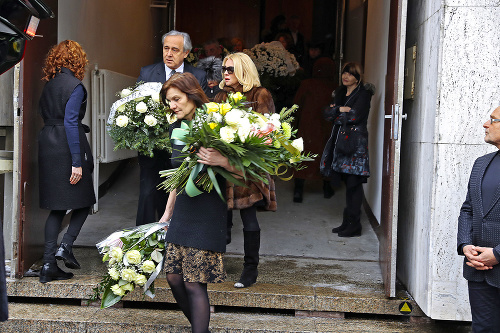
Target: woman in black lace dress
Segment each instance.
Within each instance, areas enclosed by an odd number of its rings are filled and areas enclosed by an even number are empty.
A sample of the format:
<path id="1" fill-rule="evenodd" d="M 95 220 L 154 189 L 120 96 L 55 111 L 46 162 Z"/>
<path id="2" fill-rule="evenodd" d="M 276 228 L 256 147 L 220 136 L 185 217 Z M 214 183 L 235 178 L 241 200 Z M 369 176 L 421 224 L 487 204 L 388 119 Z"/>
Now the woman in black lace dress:
<path id="1" fill-rule="evenodd" d="M 192 332 L 207 332 L 210 318 L 210 308 L 207 290 L 207 283 L 216 283 L 225 281 L 226 274 L 223 264 L 223 254 L 226 249 L 226 233 L 227 205 L 219 196 L 215 190 L 191 197 L 184 192 L 178 194 L 176 189 L 170 193 L 164 214 L 160 222 L 171 220 L 166 238 L 167 245 L 164 269 L 173 294 L 179 306 L 192 325 Z M 191 121 L 195 115 L 196 109 L 209 101 L 195 77 L 191 73 L 173 74 L 162 87 L 161 96 L 164 102 L 168 101 L 172 110 L 176 114 L 177 122 L 173 124 L 171 130 L 180 127 L 181 121 Z M 239 173 L 236 169 L 230 165 L 228 159 L 215 149 L 201 147 L 197 154 L 199 163 L 215 166 L 220 166 L 232 172 Z M 181 151 L 184 145 L 177 145 L 174 140 L 172 144 L 173 150 L 171 160 L 173 167 L 178 167 L 182 164 Z M 218 176 L 219 188 L 225 188 L 225 180 Z"/>

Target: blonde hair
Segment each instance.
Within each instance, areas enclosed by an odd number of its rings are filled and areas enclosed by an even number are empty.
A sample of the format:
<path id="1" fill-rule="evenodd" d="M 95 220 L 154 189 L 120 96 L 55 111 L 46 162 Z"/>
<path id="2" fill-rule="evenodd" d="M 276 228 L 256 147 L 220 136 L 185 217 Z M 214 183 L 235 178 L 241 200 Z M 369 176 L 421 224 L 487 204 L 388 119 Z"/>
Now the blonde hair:
<path id="1" fill-rule="evenodd" d="M 243 87 L 243 92 L 246 92 L 250 90 L 255 87 L 260 87 L 261 85 L 258 72 L 256 67 L 250 57 L 246 54 L 241 52 L 237 52 L 226 56 L 223 61 L 223 67 L 230 58 L 234 65 L 234 73 L 238 81 Z M 219 85 L 222 90 L 225 86 L 225 82 L 223 79 Z"/>

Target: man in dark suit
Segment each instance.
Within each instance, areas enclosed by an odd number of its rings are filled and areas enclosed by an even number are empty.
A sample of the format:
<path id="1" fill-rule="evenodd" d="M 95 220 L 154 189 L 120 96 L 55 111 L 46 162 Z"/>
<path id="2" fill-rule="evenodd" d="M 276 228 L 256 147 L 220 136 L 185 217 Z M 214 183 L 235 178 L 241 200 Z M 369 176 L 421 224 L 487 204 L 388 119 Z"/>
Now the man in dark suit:
<path id="1" fill-rule="evenodd" d="M 465 256 L 463 270 L 463 275 L 468 281 L 469 297 L 472 315 L 472 326 L 473 332 L 499 332 L 500 328 L 500 268 L 498 264 L 500 259 L 500 155 L 497 151 L 478 158 L 474 164 L 469 181 L 466 199 L 461 208 L 458 224 L 458 232 L 457 241 L 459 254 Z M 490 119 L 484 123 L 485 133 L 484 140 L 500 149 L 500 106 L 491 113 Z"/>
<path id="2" fill-rule="evenodd" d="M 163 62 L 158 63 L 142 67 L 137 82 L 164 82 L 169 79 L 172 74 L 177 73 L 190 72 L 195 76 L 206 94 L 209 90 L 207 83 L 205 71 L 194 67 L 184 61 L 192 48 L 191 40 L 187 33 L 173 30 L 162 36 L 163 54 Z M 170 154 L 165 151 L 159 151 L 155 150 L 153 158 L 140 154 L 138 156 L 140 168 L 140 193 L 136 221 L 136 225 L 140 225 L 154 222 L 158 220 L 163 214 L 167 200 L 167 192 L 157 189 L 157 185 L 161 182 L 159 171 L 171 168 L 170 159 Z M 158 214 L 156 218 L 155 213 Z"/>

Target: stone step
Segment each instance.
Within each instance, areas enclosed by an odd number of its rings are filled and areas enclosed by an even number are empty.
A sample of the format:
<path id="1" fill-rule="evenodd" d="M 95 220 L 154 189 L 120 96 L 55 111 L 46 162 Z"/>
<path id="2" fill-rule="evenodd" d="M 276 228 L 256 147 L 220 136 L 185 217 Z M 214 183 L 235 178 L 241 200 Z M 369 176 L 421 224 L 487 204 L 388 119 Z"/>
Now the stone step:
<path id="1" fill-rule="evenodd" d="M 93 307 L 70 305 L 19 303 L 9 303 L 10 319 L 6 322 L 0 323 L 0 332 L 52 332 L 77 333 L 136 332 L 191 332 L 189 323 L 180 311 L 174 310 L 141 309 L 131 308 L 115 308 L 101 309 Z M 430 322 L 418 323 L 413 322 L 404 317 L 399 317 L 387 319 L 369 318 L 356 318 L 340 319 L 309 317 L 300 317 L 278 314 L 265 314 L 220 312 L 211 314 L 210 329 L 212 333 L 225 332 L 298 332 L 432 332 L 443 332 L 443 327 L 436 327 L 435 323 Z M 467 327 L 453 331 L 456 333 L 468 332 Z"/>
<path id="2" fill-rule="evenodd" d="M 368 295 L 333 289 L 328 287 L 271 284 L 265 283 L 258 283 L 248 288 L 237 289 L 233 287 L 233 282 L 225 282 L 218 284 L 209 284 L 208 289 L 211 305 L 216 306 L 253 308 L 280 309 L 295 311 L 353 313 L 416 316 L 425 316 L 416 303 L 404 291 L 400 291 L 400 297 L 389 299 L 380 294 Z M 40 298 L 90 300 L 94 288 L 99 281 L 99 277 L 93 276 L 77 275 L 72 280 L 54 281 L 44 284 L 38 283 L 38 278 L 28 277 L 21 279 L 8 281 L 7 286 L 8 296 L 16 298 Z M 138 289 L 126 296 L 123 300 L 127 302 L 143 302 L 176 303 L 164 276 L 155 280 L 155 288 L 156 294 L 154 299 L 147 297 Z M 402 308 L 406 302 L 406 308 Z"/>

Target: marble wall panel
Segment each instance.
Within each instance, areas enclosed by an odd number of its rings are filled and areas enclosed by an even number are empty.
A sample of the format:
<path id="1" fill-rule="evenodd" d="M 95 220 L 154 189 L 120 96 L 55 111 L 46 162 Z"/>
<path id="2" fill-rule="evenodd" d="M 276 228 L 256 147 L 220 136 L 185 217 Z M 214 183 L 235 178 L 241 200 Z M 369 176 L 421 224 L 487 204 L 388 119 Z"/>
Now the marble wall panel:
<path id="1" fill-rule="evenodd" d="M 500 0 L 443 0 L 446 5 L 446 6 L 467 7 L 473 7 L 484 6 L 491 7 L 500 6 Z"/>
<path id="2" fill-rule="evenodd" d="M 481 126 L 487 118 L 492 106 L 499 105 L 500 87 L 498 83 L 498 78 L 500 74 L 500 66 L 498 66 L 498 54 L 500 54 L 500 19 L 500 7 L 445 7 L 441 68 L 441 83 L 439 100 L 438 127 L 438 142 L 443 143 L 478 144 L 483 142 L 483 134 Z"/>

